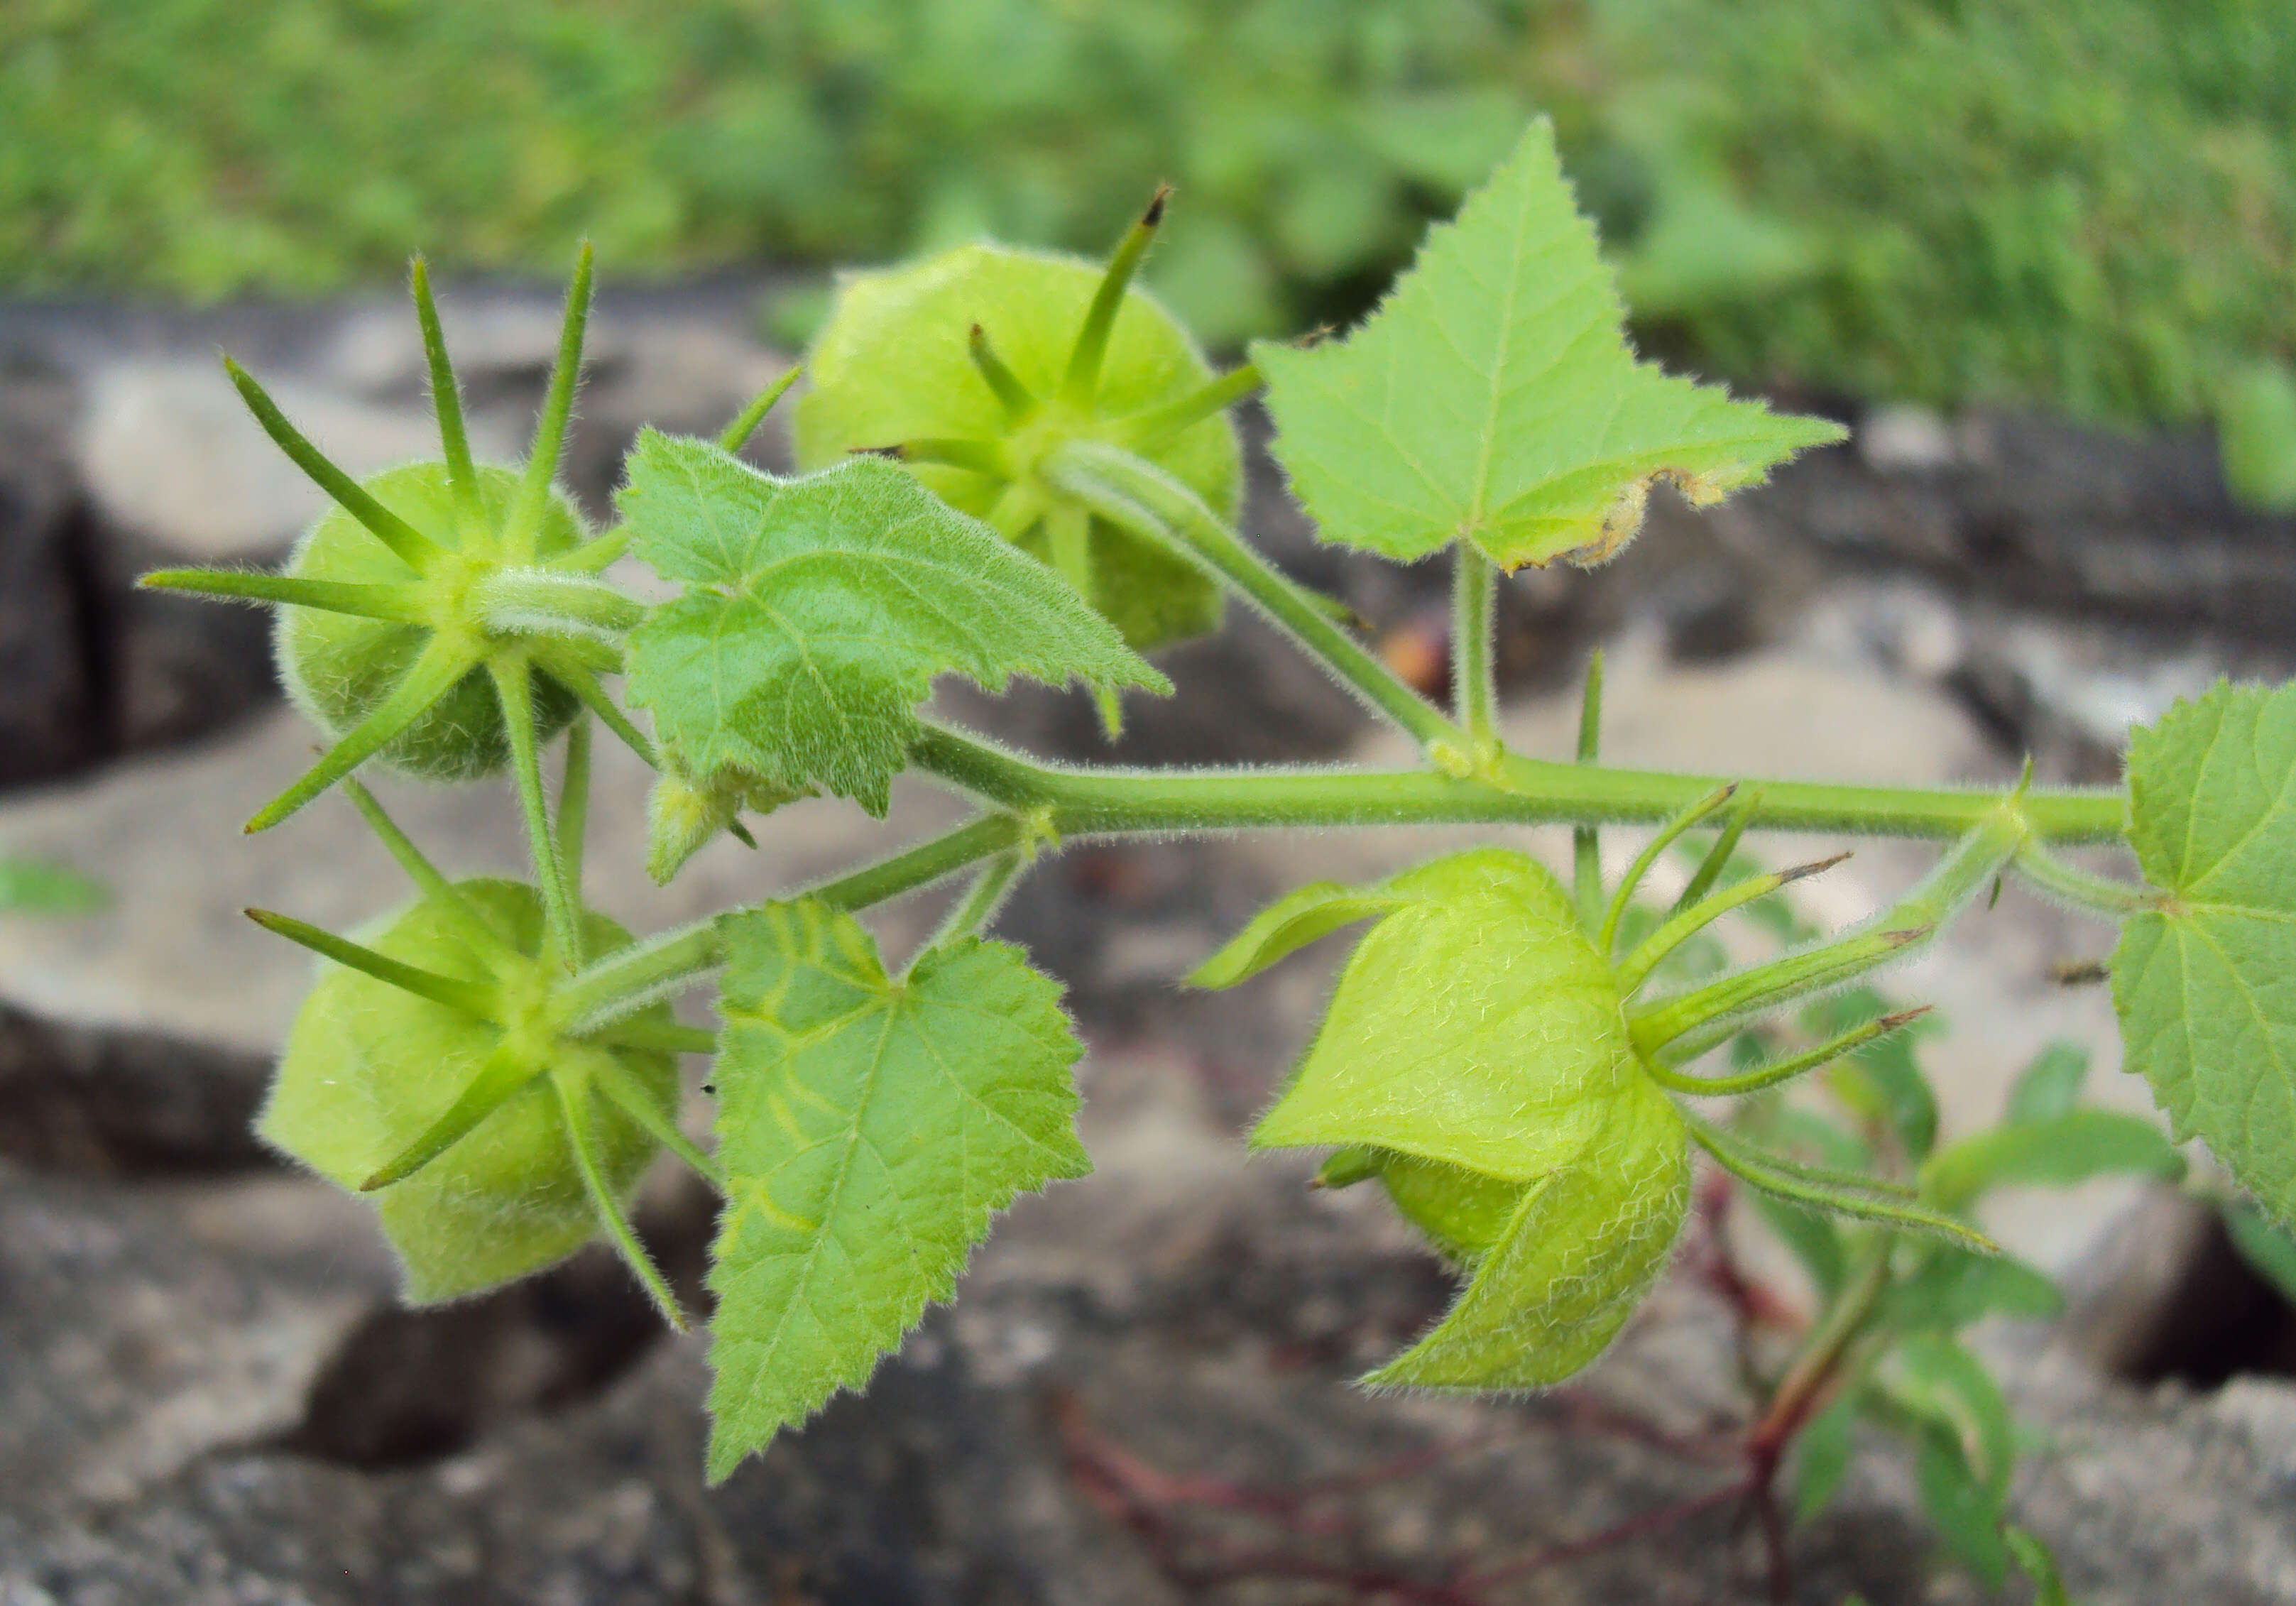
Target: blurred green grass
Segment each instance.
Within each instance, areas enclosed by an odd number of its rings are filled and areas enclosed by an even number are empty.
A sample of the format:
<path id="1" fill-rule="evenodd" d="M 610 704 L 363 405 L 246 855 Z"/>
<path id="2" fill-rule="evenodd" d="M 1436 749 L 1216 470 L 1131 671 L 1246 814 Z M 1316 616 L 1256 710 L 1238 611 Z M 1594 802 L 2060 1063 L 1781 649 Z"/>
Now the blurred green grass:
<path id="1" fill-rule="evenodd" d="M 16 0 L 0 10 L 0 288 L 16 293 L 310 291 L 394 277 L 414 248 L 459 271 L 558 271 L 581 234 L 619 277 L 744 264 L 871 261 L 980 234 L 1089 250 L 1105 244 L 1158 179 L 1176 182 L 1182 209 L 1154 265 L 1158 286 L 1216 344 L 1354 316 L 1535 111 L 1553 113 L 1586 200 L 1604 225 L 1645 334 L 1658 348 L 1738 380 L 1954 406 L 1980 400 L 2044 405 L 2084 419 L 2141 422 L 2219 416 L 2251 487 L 2296 498 L 2296 17 L 2284 0 Z"/>

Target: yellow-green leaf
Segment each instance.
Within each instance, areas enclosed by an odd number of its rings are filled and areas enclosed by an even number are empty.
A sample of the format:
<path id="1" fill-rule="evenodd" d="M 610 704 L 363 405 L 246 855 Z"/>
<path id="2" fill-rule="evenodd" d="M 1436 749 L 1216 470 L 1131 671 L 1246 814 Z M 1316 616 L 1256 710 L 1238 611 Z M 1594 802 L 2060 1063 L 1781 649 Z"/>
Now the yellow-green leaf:
<path id="1" fill-rule="evenodd" d="M 783 1427 L 801 1422 L 840 1388 L 859 1386 L 932 1300 L 947 1299 L 972 1246 L 1017 1193 L 1090 1169 L 1072 1127 L 1077 1102 L 1069 1069 L 1080 1053 L 1052 981 L 1031 969 L 1014 947 L 967 937 L 930 951 L 899 979 L 886 974 L 872 938 L 848 914 L 807 901 L 764 905 L 726 921 L 728 964 L 722 996 L 717 1129 L 727 1195 L 709 1281 L 720 1300 L 713 1324 L 710 1477 L 720 1479 Z"/>
<path id="2" fill-rule="evenodd" d="M 1663 478 L 1700 504 L 1762 479 L 1777 462 L 1844 434 L 1828 421 L 1780 414 L 1638 362 L 1624 334 L 1622 309 L 1591 225 L 1578 214 L 1556 156 L 1551 126 L 1539 120 L 1452 224 L 1431 230 L 1414 263 L 1369 321 L 1343 340 L 1305 349 L 1262 342 L 1252 348 L 1279 430 L 1274 448 L 1326 538 L 1410 561 L 1464 538 L 1505 566 L 1606 559 L 1636 533 L 1650 484 Z"/>

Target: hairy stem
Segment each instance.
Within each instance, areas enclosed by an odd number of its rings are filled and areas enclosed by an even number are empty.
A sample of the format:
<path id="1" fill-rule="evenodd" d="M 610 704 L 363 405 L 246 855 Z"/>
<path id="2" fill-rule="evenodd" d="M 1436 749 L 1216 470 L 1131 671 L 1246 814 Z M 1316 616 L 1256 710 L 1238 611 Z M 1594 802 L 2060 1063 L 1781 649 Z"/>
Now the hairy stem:
<path id="1" fill-rule="evenodd" d="M 511 750 L 511 769 L 527 833 L 531 858 L 545 913 L 549 938 L 546 946 L 570 971 L 583 963 L 578 918 L 554 830 L 542 773 L 529 666 L 521 659 L 491 660 L 488 666 L 496 682 Z"/>
<path id="2" fill-rule="evenodd" d="M 958 789 L 1013 811 L 1040 811 L 1059 836 L 1202 833 L 1282 826 L 1330 827 L 1447 823 L 1598 823 L 1665 821 L 1727 784 L 1723 778 L 1508 758 L 1491 781 L 1428 772 L 1301 767 L 1184 771 L 1086 769 L 1038 763 L 941 726 L 928 725 L 911 749 L 914 763 Z M 2002 808 L 1998 791 L 1897 788 L 1765 781 L 1750 818 L 1766 828 L 1936 839 L 1956 838 Z M 2016 808 L 2033 838 L 2060 841 L 2108 840 L 2119 836 L 2125 800 L 2117 790 L 2027 793 Z"/>
<path id="3" fill-rule="evenodd" d="M 1455 717 L 1476 747 L 1496 742 L 1494 639 L 1493 635 L 1497 569 L 1474 546 L 1463 541 L 1456 545 L 1451 651 Z"/>
<path id="4" fill-rule="evenodd" d="M 1008 849 L 990 858 L 925 945 L 926 952 L 957 938 L 977 933 L 988 924 L 1012 890 L 1023 866 L 1023 856 L 1018 849 Z"/>
<path id="5" fill-rule="evenodd" d="M 1375 711 L 1388 717 L 1423 743 L 1459 744 L 1459 733 L 1442 712 L 1415 692 L 1332 619 L 1327 604 L 1280 572 L 1188 488 L 1136 456 L 1095 442 L 1071 442 L 1053 454 L 1040 471 L 1046 480 L 1092 506 L 1101 516 L 1156 545 L 1177 549 L 1257 608 Z"/>
<path id="6" fill-rule="evenodd" d="M 1581 928 L 1591 937 L 1598 928 L 1604 904 L 1601 869 L 1599 833 L 1593 826 L 1579 825 L 1573 832 L 1573 902 Z M 1590 655 L 1584 682 L 1575 759 L 1580 765 L 1594 765 L 1599 758 L 1603 659 L 1599 646 Z"/>
<path id="7" fill-rule="evenodd" d="M 594 635 L 616 642 L 645 617 L 646 605 L 607 581 L 582 574 L 544 568 L 504 568 L 488 574 L 472 588 L 471 602 L 489 632 Z"/>
<path id="8" fill-rule="evenodd" d="M 1793 1359 L 1749 1438 L 1749 1451 L 1755 1458 L 1758 1475 L 1767 1481 L 1792 1438 L 1814 1411 L 1845 1355 L 1864 1327 L 1888 1285 L 1890 1238 L 1880 1232 L 1865 1249 L 1859 1264 Z"/>
<path id="9" fill-rule="evenodd" d="M 1027 833 L 1026 823 L 1010 813 L 986 813 L 950 832 L 835 879 L 817 884 L 798 896 L 810 896 L 842 910 L 857 911 L 929 885 L 978 861 L 1017 846 Z"/>
<path id="10" fill-rule="evenodd" d="M 2089 873 L 2056 857 L 2035 843 L 2021 849 L 2014 863 L 2015 871 L 2043 891 L 2086 911 L 2115 920 L 2162 906 L 2162 896 L 2148 887 Z"/>

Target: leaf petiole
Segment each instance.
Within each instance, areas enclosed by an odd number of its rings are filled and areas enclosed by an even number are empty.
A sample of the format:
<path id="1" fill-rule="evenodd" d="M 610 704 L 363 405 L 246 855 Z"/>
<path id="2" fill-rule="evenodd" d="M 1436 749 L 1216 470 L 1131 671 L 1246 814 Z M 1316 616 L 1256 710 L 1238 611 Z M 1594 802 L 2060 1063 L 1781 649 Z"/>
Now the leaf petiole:
<path id="1" fill-rule="evenodd" d="M 1137 456 L 1099 443 L 1072 440 L 1049 455 L 1039 471 L 1047 482 L 1084 502 L 1114 525 L 1194 561 L 1260 610 L 1364 701 L 1424 744 L 1461 742 L 1460 733 L 1442 712 L 1413 690 L 1334 620 L 1326 601 L 1286 578 L 1187 488 Z"/>
<path id="2" fill-rule="evenodd" d="M 2085 911 L 2114 920 L 2162 907 L 2164 897 L 2149 887 L 2094 873 L 2060 859 L 2038 843 L 2029 843 L 2015 857 L 2013 869 L 2040 890 Z"/>
<path id="3" fill-rule="evenodd" d="M 1590 938 L 1598 930 L 1603 905 L 1598 830 L 1590 825 L 1578 825 L 1573 831 L 1573 900 L 1580 926 Z M 1603 657 L 1598 646 L 1589 655 L 1583 689 L 1576 748 L 1576 761 L 1583 766 L 1595 763 L 1599 756 Z"/>
<path id="4" fill-rule="evenodd" d="M 492 660 L 488 666 L 496 684 L 511 749 L 512 769 L 549 930 L 549 944 L 566 970 L 573 971 L 582 963 L 582 946 L 575 903 L 554 830 L 542 774 L 530 666 L 523 658 Z"/>
<path id="5" fill-rule="evenodd" d="M 1455 717 L 1476 749 L 1496 744 L 1494 625 L 1497 570 L 1472 544 L 1460 543 L 1454 548 L 1454 596 L 1451 650 Z"/>

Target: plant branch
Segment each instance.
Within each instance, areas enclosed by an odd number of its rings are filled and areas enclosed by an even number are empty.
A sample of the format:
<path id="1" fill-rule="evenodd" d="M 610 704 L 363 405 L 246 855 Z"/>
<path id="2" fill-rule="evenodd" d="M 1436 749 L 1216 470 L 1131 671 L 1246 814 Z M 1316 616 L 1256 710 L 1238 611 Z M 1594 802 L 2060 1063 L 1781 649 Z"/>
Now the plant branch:
<path id="1" fill-rule="evenodd" d="M 2113 920 L 2161 908 L 2163 897 L 2149 887 L 2094 873 L 2070 864 L 2035 844 L 2027 846 L 2015 859 L 2013 869 L 2040 890 L 2081 909 Z"/>
<path id="2" fill-rule="evenodd" d="M 1497 569 L 1472 544 L 1463 541 L 1454 545 L 1454 601 L 1451 650 L 1455 717 L 1476 749 L 1496 742 L 1495 703 L 1494 619 Z"/>
<path id="3" fill-rule="evenodd" d="M 1314 767 L 1177 771 L 1075 767 L 1039 763 L 942 726 L 927 725 L 910 750 L 914 763 L 960 790 L 1011 810 L 1040 811 L 1060 836 L 1223 832 L 1258 827 L 1456 823 L 1630 823 L 1669 820 L 1727 783 L 1722 778 L 1507 758 L 1491 781 L 1433 773 Z M 1750 818 L 1765 828 L 1938 839 L 1957 837 L 2003 807 L 1998 791 L 1892 788 L 1767 780 L 1746 786 L 1759 792 Z M 2032 837 L 2061 841 L 2111 840 L 2119 835 L 2125 800 L 2117 790 L 2028 793 L 2016 807 Z"/>
<path id="4" fill-rule="evenodd" d="M 1071 441 L 1050 455 L 1039 471 L 1046 481 L 1088 504 L 1097 514 L 1140 537 L 1192 560 L 1258 609 L 1376 712 L 1383 714 L 1422 743 L 1461 744 L 1459 733 L 1444 714 L 1407 685 L 1331 617 L 1326 604 L 1283 574 L 1186 487 L 1138 457 L 1103 444 Z"/>

